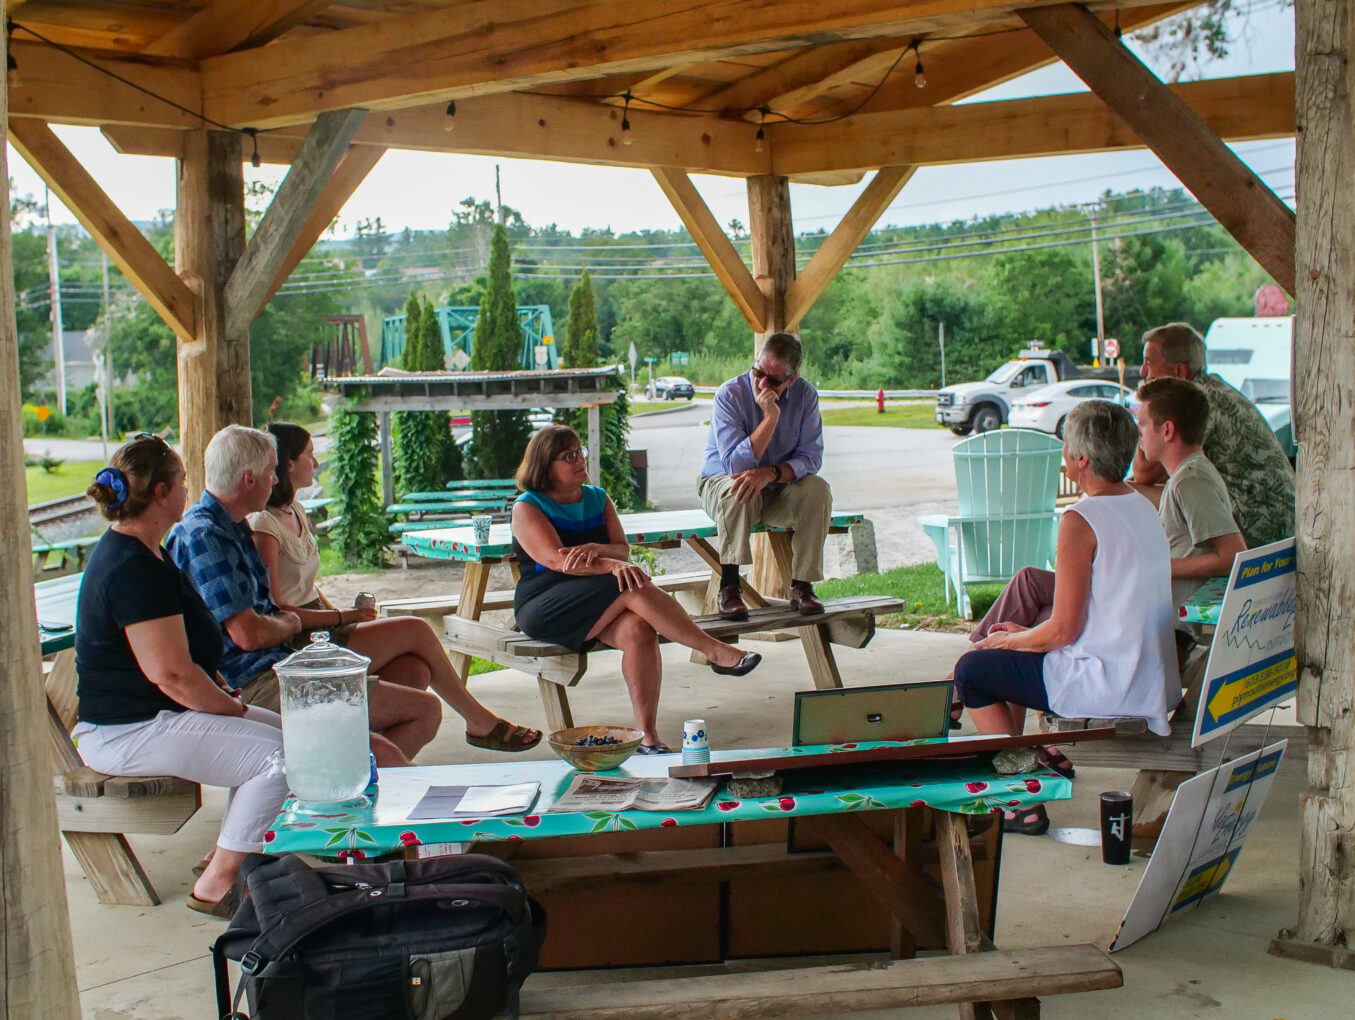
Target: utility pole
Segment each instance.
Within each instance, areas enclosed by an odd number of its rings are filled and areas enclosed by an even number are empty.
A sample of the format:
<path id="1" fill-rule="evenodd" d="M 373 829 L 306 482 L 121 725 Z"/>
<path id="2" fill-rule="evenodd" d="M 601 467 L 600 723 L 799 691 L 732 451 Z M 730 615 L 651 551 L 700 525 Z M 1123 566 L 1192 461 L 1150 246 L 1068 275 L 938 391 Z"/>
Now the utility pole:
<path id="1" fill-rule="evenodd" d="M 50 213 L 50 189 L 46 190 L 46 205 L 50 306 L 53 342 L 56 397 L 59 410 L 64 417 L 67 409 L 64 352 L 57 239 Z"/>
<path id="2" fill-rule="evenodd" d="M 1101 356 L 1105 335 L 1098 237 L 1096 220 L 1094 215 L 1090 216 L 1096 313 L 1097 327 L 1097 358 Z"/>
<path id="3" fill-rule="evenodd" d="M 945 359 L 945 331 L 944 322 L 938 322 L 938 340 L 940 352 L 940 371 L 941 387 L 944 388 L 946 384 Z"/>

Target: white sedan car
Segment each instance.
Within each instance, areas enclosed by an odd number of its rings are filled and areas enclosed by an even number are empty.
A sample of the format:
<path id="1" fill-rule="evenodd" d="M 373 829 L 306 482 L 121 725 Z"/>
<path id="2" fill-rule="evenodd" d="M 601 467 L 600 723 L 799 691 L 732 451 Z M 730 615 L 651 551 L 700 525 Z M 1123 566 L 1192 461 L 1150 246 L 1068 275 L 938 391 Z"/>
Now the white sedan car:
<path id="1" fill-rule="evenodd" d="M 1007 423 L 1012 427 L 1029 428 L 1052 433 L 1062 439 L 1067 415 L 1079 403 L 1088 399 L 1105 399 L 1133 409 L 1137 407 L 1135 391 L 1113 382 L 1094 380 L 1071 380 L 1043 386 L 1023 395 L 1012 402 Z"/>

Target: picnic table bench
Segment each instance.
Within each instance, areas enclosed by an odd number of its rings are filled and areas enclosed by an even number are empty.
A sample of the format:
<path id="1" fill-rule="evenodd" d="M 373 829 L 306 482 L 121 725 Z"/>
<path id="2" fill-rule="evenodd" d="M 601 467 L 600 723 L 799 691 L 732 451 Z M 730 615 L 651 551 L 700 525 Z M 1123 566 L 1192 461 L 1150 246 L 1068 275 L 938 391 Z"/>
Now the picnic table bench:
<path id="1" fill-rule="evenodd" d="M 49 747 L 52 756 L 58 826 L 100 901 L 109 904 L 156 905 L 161 901 L 126 838 L 126 834 L 173 834 L 202 806 L 200 784 L 169 776 L 118 777 L 97 772 L 85 765 L 69 733 L 76 723 L 77 702 L 74 639 L 78 595 L 82 573 L 34 584 L 42 654 L 52 657 L 43 681 L 47 705 Z M 58 625 L 49 630 L 42 623 Z"/>
<path id="2" fill-rule="evenodd" d="M 518 489 L 514 483 L 503 487 L 451 488 L 442 491 L 414 492 L 405 493 L 400 498 L 400 502 L 436 502 L 465 499 L 501 499 L 506 503 L 517 497 Z"/>
<path id="3" fill-rule="evenodd" d="M 404 542 L 416 555 L 464 562 L 465 570 L 454 614 L 461 619 L 480 620 L 491 565 L 506 560 L 517 578 L 517 565 L 512 555 L 511 526 L 505 523 L 492 525 L 487 542 L 478 543 L 470 526 L 404 532 Z M 672 549 L 686 543 L 711 570 L 705 602 L 707 611 L 713 609 L 719 585 L 720 559 L 708 540 L 716 536 L 718 527 L 702 509 L 620 514 L 619 518 L 629 544 Z M 773 557 L 783 586 L 789 582 L 790 535 L 787 530 L 758 525 L 753 530 L 768 533 Z M 830 520 L 830 533 L 842 533 L 863 523 L 863 514 L 834 510 Z M 753 608 L 767 607 L 768 601 L 742 578 L 740 582 L 746 603 Z M 456 649 L 450 656 L 454 668 L 464 677 L 471 654 Z M 807 650 L 811 644 L 831 659 L 826 642 L 819 642 L 816 630 L 805 630 Z"/>
<path id="4" fill-rule="evenodd" d="M 82 571 L 89 552 L 103 535 L 91 535 L 54 542 L 41 542 L 32 546 L 33 564 L 34 573 L 48 573 L 62 571 L 73 568 L 78 571 Z"/>
<path id="5" fill-rule="evenodd" d="M 505 498 L 490 497 L 471 499 L 445 499 L 394 503 L 386 507 L 386 513 L 391 516 L 405 515 L 420 516 L 431 514 L 472 514 L 498 511 L 502 512 L 507 508 L 508 502 Z"/>

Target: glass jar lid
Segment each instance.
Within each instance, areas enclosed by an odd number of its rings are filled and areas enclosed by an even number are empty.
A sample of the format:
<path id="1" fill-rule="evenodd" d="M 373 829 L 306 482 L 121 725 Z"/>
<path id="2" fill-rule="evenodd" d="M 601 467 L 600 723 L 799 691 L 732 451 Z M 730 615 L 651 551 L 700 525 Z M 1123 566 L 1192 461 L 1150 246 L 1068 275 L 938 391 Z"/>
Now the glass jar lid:
<path id="1" fill-rule="evenodd" d="M 318 678 L 337 678 L 366 673 L 371 664 L 371 659 L 329 641 L 329 634 L 326 630 L 311 633 L 310 642 L 307 646 L 275 664 L 274 669 L 279 675 L 302 675 Z"/>

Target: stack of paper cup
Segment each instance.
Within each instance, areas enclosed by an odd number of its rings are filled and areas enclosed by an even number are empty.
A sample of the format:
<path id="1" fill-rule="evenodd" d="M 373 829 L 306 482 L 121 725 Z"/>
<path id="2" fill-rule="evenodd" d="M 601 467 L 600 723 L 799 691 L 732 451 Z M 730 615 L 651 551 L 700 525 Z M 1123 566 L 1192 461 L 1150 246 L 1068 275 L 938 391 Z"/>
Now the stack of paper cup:
<path id="1" fill-rule="evenodd" d="M 710 762 L 710 751 L 705 719 L 689 719 L 684 722 L 682 752 L 684 764 L 705 764 Z"/>

